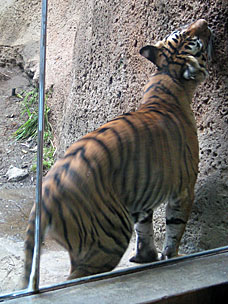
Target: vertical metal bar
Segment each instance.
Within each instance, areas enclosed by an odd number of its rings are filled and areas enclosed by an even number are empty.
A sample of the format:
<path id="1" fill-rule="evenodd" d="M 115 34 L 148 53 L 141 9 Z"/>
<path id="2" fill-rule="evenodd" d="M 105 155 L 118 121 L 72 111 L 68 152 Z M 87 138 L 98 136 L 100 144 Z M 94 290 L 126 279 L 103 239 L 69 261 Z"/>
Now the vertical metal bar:
<path id="1" fill-rule="evenodd" d="M 46 44 L 47 22 L 47 5 L 48 0 L 42 0 L 42 9 L 41 26 L 40 49 L 40 67 L 39 90 L 39 103 L 38 126 L 38 138 L 37 161 L 37 169 L 36 192 L 36 209 L 35 232 L 35 238 L 34 251 L 31 271 L 29 283 L 29 290 L 35 291 L 39 291 L 40 267 L 41 229 L 41 211 L 42 189 L 43 160 L 43 144 L 44 122 L 44 117 L 45 95 L 45 81 L 46 59 Z"/>

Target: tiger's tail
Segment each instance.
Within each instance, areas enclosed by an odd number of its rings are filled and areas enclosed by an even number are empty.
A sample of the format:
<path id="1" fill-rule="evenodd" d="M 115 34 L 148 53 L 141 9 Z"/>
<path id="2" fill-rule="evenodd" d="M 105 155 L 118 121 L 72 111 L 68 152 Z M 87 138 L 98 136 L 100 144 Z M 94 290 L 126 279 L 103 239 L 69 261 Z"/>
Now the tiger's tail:
<path id="1" fill-rule="evenodd" d="M 30 276 L 32 265 L 35 241 L 35 213 L 36 215 L 35 208 L 35 204 L 34 204 L 29 217 L 29 221 L 26 232 L 25 243 L 25 254 L 24 273 L 23 284 L 23 288 L 27 288 L 29 283 Z M 42 242 L 44 238 L 44 234 L 49 224 L 49 220 L 47 214 L 41 210 L 41 225 L 40 229 L 41 233 L 41 242 Z"/>

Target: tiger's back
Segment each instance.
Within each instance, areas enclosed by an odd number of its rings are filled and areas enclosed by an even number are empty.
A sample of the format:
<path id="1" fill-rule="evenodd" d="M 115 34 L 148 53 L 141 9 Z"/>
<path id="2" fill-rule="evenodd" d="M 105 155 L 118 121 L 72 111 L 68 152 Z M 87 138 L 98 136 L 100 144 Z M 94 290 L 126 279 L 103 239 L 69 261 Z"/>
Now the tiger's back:
<path id="1" fill-rule="evenodd" d="M 131 260 L 135 262 L 146 262 L 156 260 L 158 256 L 153 240 L 152 216 L 154 208 L 163 202 L 168 201 L 166 218 L 167 232 L 163 252 L 163 257 L 171 257 L 177 254 L 179 245 L 190 211 L 194 195 L 194 185 L 197 177 L 198 165 L 198 144 L 195 121 L 190 106 L 193 93 L 196 87 L 205 76 L 203 67 L 196 63 L 194 54 L 178 54 L 178 64 L 176 60 L 177 54 L 171 54 L 172 47 L 168 48 L 169 44 L 161 43 L 154 49 L 145 47 L 140 54 L 156 64 L 159 70 L 145 88 L 143 103 L 138 111 L 125 114 L 114 119 L 93 132 L 88 134 L 74 144 L 67 150 L 63 159 L 57 161 L 44 180 L 43 188 L 41 218 L 42 238 L 47 228 L 55 240 L 61 244 L 69 252 L 71 263 L 71 271 L 69 279 L 112 270 L 119 262 L 129 243 L 134 222 L 137 236 L 136 254 Z M 35 205 L 30 216 L 25 245 L 26 260 L 25 265 L 25 284 L 28 283 L 33 251 Z M 206 54 L 206 49 L 210 35 L 204 21 L 200 20 L 185 30 L 192 34 L 197 28 L 205 33 L 202 39 L 202 55 Z M 177 40 L 176 48 L 181 43 Z M 181 39 L 185 39 L 179 33 Z M 184 79 L 184 74 L 188 79 Z"/>

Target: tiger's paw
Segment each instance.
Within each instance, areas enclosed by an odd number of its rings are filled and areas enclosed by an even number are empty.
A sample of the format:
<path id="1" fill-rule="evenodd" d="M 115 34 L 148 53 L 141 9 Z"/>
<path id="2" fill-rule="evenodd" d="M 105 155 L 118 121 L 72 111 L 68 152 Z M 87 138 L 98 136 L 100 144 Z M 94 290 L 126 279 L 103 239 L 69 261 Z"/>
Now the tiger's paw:
<path id="1" fill-rule="evenodd" d="M 145 263 L 149 263 L 157 261 L 159 261 L 159 258 L 157 253 L 152 252 L 152 254 L 150 251 L 150 254 L 143 255 L 138 253 L 135 254 L 137 255 L 132 256 L 129 260 L 130 262 L 142 264 Z"/>
<path id="2" fill-rule="evenodd" d="M 166 260 L 174 258 L 177 258 L 186 256 L 186 254 L 179 254 L 169 257 L 171 256 L 166 256 L 163 254 L 161 254 L 161 260 Z"/>
<path id="3" fill-rule="evenodd" d="M 178 251 L 179 250 L 175 250 L 171 247 L 166 246 L 162 253 L 161 254 L 161 260 L 167 260 L 172 258 L 176 258 L 181 257 L 186 255 L 184 254 L 179 254 Z"/>

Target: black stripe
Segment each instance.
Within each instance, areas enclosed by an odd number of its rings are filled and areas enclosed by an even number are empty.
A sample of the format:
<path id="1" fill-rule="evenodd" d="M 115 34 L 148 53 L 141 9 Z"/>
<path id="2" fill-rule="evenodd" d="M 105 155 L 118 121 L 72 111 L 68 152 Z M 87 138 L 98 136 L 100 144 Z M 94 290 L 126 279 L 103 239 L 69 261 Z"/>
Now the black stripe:
<path id="1" fill-rule="evenodd" d="M 48 209 L 45 203 L 45 201 L 46 200 L 42 199 L 41 204 L 41 206 L 45 213 L 45 215 L 48 219 L 48 225 L 51 225 L 52 223 L 52 214 Z M 44 233 L 45 232 L 42 232 L 42 236 Z"/>
<path id="2" fill-rule="evenodd" d="M 132 211 L 133 213 L 137 210 L 148 212 L 150 212 L 151 208 L 157 206 L 164 199 L 164 195 L 167 191 L 165 192 L 163 188 L 164 188 L 163 178 L 164 170 L 165 170 L 163 166 L 162 157 L 157 157 L 157 160 L 154 160 L 152 164 L 152 169 L 151 167 L 152 174 L 152 176 L 150 172 L 146 173 L 149 174 L 146 179 L 150 180 L 150 184 L 147 182 L 146 186 L 144 188 L 143 195 L 140 199 L 142 200 L 137 200 L 133 205 Z M 160 173 L 158 176 L 154 176 L 153 167 L 153 163 L 157 163 L 158 160 L 159 162 Z M 156 133 L 160 131 L 160 128 L 157 128 L 157 130 L 153 132 Z M 155 142 L 154 147 L 154 149 L 158 146 Z M 151 140 L 153 140 L 153 136 L 151 133 Z M 154 155 L 158 155 L 156 152 Z M 164 134 L 161 135 L 164 137 Z M 146 168 L 149 169 L 149 166 Z M 150 156 L 148 155 L 148 157 L 152 157 Z M 154 200 L 154 205 L 153 203 Z"/>
<path id="3" fill-rule="evenodd" d="M 180 102 L 177 96 L 170 91 L 168 87 L 167 87 L 162 84 L 161 85 L 157 85 L 155 89 L 155 91 L 159 92 L 159 90 L 165 94 L 172 97 L 177 103 L 179 106 Z"/>
<path id="4" fill-rule="evenodd" d="M 181 50 L 180 55 L 193 55 L 191 53 L 184 51 L 182 51 Z"/>
<path id="5" fill-rule="evenodd" d="M 175 63 L 178 65 L 183 65 L 184 67 L 184 63 L 188 62 L 187 61 L 187 59 L 188 58 L 184 57 L 177 55 L 176 58 L 177 59 L 180 61 L 182 61 L 182 64 L 181 62 L 177 62 L 176 60 L 176 62 L 172 62 L 172 64 L 176 64 Z"/>
<path id="6" fill-rule="evenodd" d="M 202 55 L 202 51 L 197 52 L 194 56 L 196 57 L 200 57 Z"/>
<path id="7" fill-rule="evenodd" d="M 168 66 L 168 62 L 169 63 L 171 58 L 169 57 L 171 56 L 166 55 L 165 51 L 166 51 L 170 54 L 172 55 L 172 52 L 168 49 L 164 47 L 164 51 L 163 49 L 162 54 L 164 56 Z M 165 68 L 165 64 L 163 64 L 162 68 Z"/>
<path id="8" fill-rule="evenodd" d="M 96 192 L 99 196 L 101 201 L 104 202 L 105 202 L 105 200 L 100 190 L 99 184 L 99 181 L 102 181 L 101 184 L 103 188 L 104 192 L 106 189 L 105 184 L 106 186 L 107 181 L 104 181 L 102 172 L 102 168 L 99 163 L 96 163 L 96 166 L 99 166 L 99 172 L 100 178 L 98 178 L 97 173 L 93 166 L 91 165 L 90 160 L 86 157 L 84 153 L 82 153 L 81 156 L 82 159 L 86 164 L 89 169 L 92 173 L 93 181 L 95 186 Z M 100 211 L 100 207 L 99 204 L 96 203 L 96 205 L 99 211 Z M 93 201 L 96 202 L 96 201 L 93 197 Z M 91 190 L 89 189 L 88 189 L 89 191 Z"/>
<path id="9" fill-rule="evenodd" d="M 123 255 L 123 251 L 122 250 L 120 251 L 116 249 L 112 248 L 114 247 L 110 248 L 104 247 L 100 241 L 99 239 L 98 242 L 98 248 L 102 250 L 103 252 L 108 253 L 106 254 L 113 256 L 111 255 L 116 255 L 121 257 Z M 123 248 L 123 246 L 120 247 Z"/>
<path id="10" fill-rule="evenodd" d="M 84 263 L 87 263 L 87 265 L 89 261 L 90 263 L 89 259 L 92 260 L 93 269 L 97 267 L 96 266 L 94 267 L 95 264 L 93 260 L 94 260 L 95 256 L 96 256 L 102 253 L 101 252 L 98 247 L 97 245 L 97 241 L 93 242 L 90 242 L 90 244 L 89 248 L 87 243 L 86 248 L 86 253 L 84 250 L 82 259 L 83 263 L 82 265 L 81 260 L 77 267 L 74 263 L 77 269 L 79 265 L 81 270 L 84 264 L 85 265 Z M 88 272 L 88 265 L 86 268 Z"/>
<path id="11" fill-rule="evenodd" d="M 92 225 L 91 235 L 92 237 L 93 243 L 95 243 L 97 239 L 97 236 L 99 239 L 99 233 L 97 229 L 99 227 L 96 227 L 96 223 L 94 223 L 94 219 L 93 216 L 90 216 Z M 96 239 L 95 237 L 96 234 Z"/>
<path id="12" fill-rule="evenodd" d="M 161 132 L 160 136 L 159 137 L 161 141 L 162 145 L 160 153 L 158 159 L 159 161 L 160 171 L 159 178 L 160 176 L 159 184 L 158 181 L 155 181 L 154 191 L 156 194 L 156 205 L 152 207 L 154 207 L 160 205 L 160 203 L 164 201 L 164 198 L 167 198 L 168 193 L 170 192 L 169 190 L 172 185 L 172 181 L 170 179 L 170 184 L 166 184 L 167 177 L 165 181 L 163 176 L 167 175 L 166 170 L 167 172 L 167 168 L 164 167 L 163 158 L 164 157 L 166 158 L 165 162 L 167 162 L 167 157 L 168 159 L 169 157 L 168 162 L 172 171 L 173 167 L 172 166 L 173 164 L 171 160 L 170 151 L 167 153 L 169 146 L 168 142 L 169 142 L 168 136 L 169 134 L 167 136 L 167 130 L 169 130 L 169 125 L 167 120 L 166 119 L 162 119 L 162 121 L 166 127 L 164 128 L 165 129 L 157 127 L 157 132 Z M 169 117 L 171 122 L 172 121 L 171 117 Z M 157 189 L 157 194 L 155 191 L 155 189 Z M 166 115 L 162 115 L 165 116 L 166 118 Z"/>
<path id="13" fill-rule="evenodd" d="M 85 156 L 85 153 L 82 153 L 81 155 L 81 159 L 85 162 L 87 166 L 92 173 L 93 180 L 95 187 L 97 193 L 102 201 L 104 201 L 104 199 L 100 191 L 100 187 L 99 187 L 98 183 L 100 180 L 97 176 L 96 170 L 94 168 L 91 164 L 90 160 Z M 105 189 L 104 184 L 105 186 L 105 182 L 106 181 L 102 180 L 102 184 L 104 191 Z M 99 165 L 96 161 L 96 166 L 98 166 L 98 164 L 101 170 L 100 163 Z M 102 177 L 103 178 L 102 172 L 100 172 Z M 88 189 L 89 191 L 91 190 L 89 189 Z M 80 178 L 81 180 L 81 177 Z M 87 185 L 86 186 L 87 188 Z"/>
<path id="14" fill-rule="evenodd" d="M 95 131 L 98 133 L 103 133 L 107 131 L 108 130 L 110 129 L 106 127 L 101 127 L 103 128 L 99 128 L 99 129 Z"/>
<path id="15" fill-rule="evenodd" d="M 114 265 L 111 257 L 113 256 L 105 247 L 101 246 L 100 247 L 98 243 L 98 247 L 100 248 L 99 252 L 94 252 L 94 250 L 91 250 L 93 254 L 87 258 L 86 259 L 86 260 L 83 259 L 83 264 L 81 260 L 75 263 L 74 264 L 75 269 L 79 269 L 78 270 L 83 272 L 85 276 L 98 273 L 103 272 L 109 271 L 113 269 L 118 263 L 118 262 Z M 100 254 L 98 253 L 102 251 L 106 253 L 106 257 L 110 257 L 109 260 L 111 260 L 111 264 L 109 263 L 105 263 L 105 259 L 103 265 L 101 266 L 96 266 L 93 261 L 85 261 L 87 260 L 93 258 L 95 258 L 93 257 Z M 120 254 L 118 251 L 118 253 L 114 253 L 119 257 L 119 261 L 123 254 L 124 253 Z"/>
<path id="16" fill-rule="evenodd" d="M 162 54 L 164 55 L 168 62 L 168 59 L 172 59 L 166 55 L 164 51 L 166 51 L 171 55 L 175 54 L 170 50 L 170 49 L 165 47 L 164 45 L 162 49 L 163 50 Z"/>
<path id="17" fill-rule="evenodd" d="M 172 63 L 171 61 L 169 65 L 175 65 L 180 66 L 184 66 L 183 63 L 175 61 L 175 63 L 173 60 Z M 176 56 L 176 58 L 177 58 L 177 57 Z"/>
<path id="18" fill-rule="evenodd" d="M 57 205 L 58 210 L 58 214 L 63 227 L 63 231 L 64 237 L 68 246 L 69 251 L 72 251 L 72 247 L 69 239 L 68 236 L 67 226 L 65 217 L 64 216 L 62 206 L 60 201 L 53 195 L 52 198 L 53 202 Z"/>
<path id="19" fill-rule="evenodd" d="M 161 80 L 159 80 L 159 81 L 150 85 L 144 92 L 144 94 L 145 94 L 153 88 L 158 86 L 156 85 L 160 85 L 161 84 Z"/>
<path id="20" fill-rule="evenodd" d="M 35 246 L 31 244 L 29 240 L 26 240 L 25 243 L 25 250 L 32 252 L 31 253 L 31 255 L 33 255 L 34 247 Z"/>
<path id="21" fill-rule="evenodd" d="M 116 236 L 112 231 L 116 232 L 116 228 L 111 221 L 107 215 L 105 217 L 106 223 L 107 221 L 110 227 L 110 230 L 105 229 L 103 224 L 104 223 L 100 222 L 100 217 L 98 218 L 95 213 L 95 217 L 96 221 L 100 228 L 106 236 L 112 239 L 115 243 L 116 244 L 121 248 L 123 248 L 123 242 L 120 241 L 120 237 Z M 113 255 L 113 249 L 112 247 L 109 253 L 111 254 L 112 253 Z M 118 252 L 121 252 L 117 249 L 115 249 L 115 251 L 118 255 Z M 128 242 L 126 243 L 129 243 L 130 239 L 130 237 L 127 238 Z M 98 240 L 99 242 L 99 239 Z M 110 245 L 111 247 L 111 244 Z"/>
<path id="22" fill-rule="evenodd" d="M 34 212 L 29 216 L 29 220 L 28 223 L 31 225 L 35 225 L 35 212 Z M 31 218 L 32 218 L 32 219 L 31 220 Z"/>
<path id="23" fill-rule="evenodd" d="M 110 205 L 109 207 L 111 210 L 113 214 L 118 216 L 122 224 L 123 228 L 121 226 L 122 236 L 123 234 L 127 242 L 129 242 L 129 235 L 125 233 L 127 231 L 131 233 L 132 233 L 132 224 L 129 220 L 129 214 L 125 207 L 121 204 L 123 203 L 117 202 L 116 201 L 112 194 L 110 192 L 110 196 L 115 205 L 114 208 Z M 120 208 L 123 210 L 118 210 Z"/>
<path id="24" fill-rule="evenodd" d="M 197 176 L 198 172 L 198 167 L 195 171 L 195 163 L 193 161 L 193 156 L 190 148 L 188 144 L 187 145 L 187 149 L 190 155 L 191 166 L 193 171 L 196 176 Z M 197 135 L 196 136 L 197 138 Z"/>
<path id="25" fill-rule="evenodd" d="M 133 166 L 133 174 L 134 188 L 133 195 L 134 199 L 136 198 L 138 190 L 138 182 L 140 178 L 139 162 L 140 156 L 141 158 L 140 152 L 141 154 L 140 147 L 140 143 L 141 139 L 140 138 L 139 133 L 133 122 L 132 122 L 128 119 L 126 117 L 122 117 L 122 120 L 126 122 L 131 129 L 133 133 L 134 139 L 134 147 L 132 152 L 131 152 L 133 159 L 132 158 L 133 163 L 128 162 L 128 166 Z M 129 199 L 132 200 L 132 198 Z M 125 191 L 127 190 L 126 188 Z M 130 203 L 132 202 L 127 202 Z"/>
<path id="26" fill-rule="evenodd" d="M 184 48 L 187 50 L 192 50 L 192 49 L 189 45 L 185 45 Z"/>
<path id="27" fill-rule="evenodd" d="M 179 218 L 169 218 L 171 219 L 166 219 L 166 225 L 171 225 L 172 224 L 177 225 L 184 224 L 185 226 L 186 223 L 187 222 Z"/>
<path id="28" fill-rule="evenodd" d="M 176 114 L 175 107 L 173 111 L 171 108 L 165 113 L 162 112 L 156 108 L 156 103 L 154 103 L 154 106 L 147 107 L 152 110 L 151 111 L 156 113 L 164 117 L 165 119 L 163 120 L 170 132 L 175 132 L 178 138 L 179 150 L 179 156 L 185 158 L 185 153 L 183 149 L 185 147 L 185 143 L 182 141 L 186 139 L 185 130 L 180 121 L 180 124 L 176 124 L 178 123 L 174 120 L 178 119 L 178 117 L 176 117 L 177 112 Z M 180 184 L 179 188 L 181 191 L 183 181 L 183 177 L 182 166 L 178 167 L 180 168 L 176 168 L 176 170 L 179 170 L 180 178 Z M 170 125 L 170 122 L 174 127 L 173 129 Z M 184 158 L 185 164 L 186 167 L 186 161 Z M 159 106 L 159 102 L 157 105 Z"/>
<path id="29" fill-rule="evenodd" d="M 57 172 L 54 174 L 54 178 L 53 178 L 55 183 L 57 187 L 59 186 L 61 181 L 60 178 L 60 174 L 61 173 Z"/>
<path id="30" fill-rule="evenodd" d="M 139 222 L 142 223 L 151 223 L 152 225 L 153 219 L 152 220 L 153 212 L 152 210 L 149 215 L 141 221 Z"/>
<path id="31" fill-rule="evenodd" d="M 150 186 L 151 180 L 153 175 L 152 170 L 153 170 L 151 160 L 152 156 L 151 153 L 153 153 L 153 158 L 155 157 L 156 159 L 157 155 L 156 151 L 154 151 L 156 147 L 156 144 L 154 140 L 153 135 L 150 129 L 147 124 L 143 119 L 138 117 L 143 125 L 147 133 L 148 134 L 144 136 L 147 138 L 146 143 L 147 146 L 148 144 L 148 147 L 145 147 L 146 155 L 146 159 L 145 164 L 146 162 L 146 167 L 144 168 L 146 184 L 145 182 L 141 195 L 138 199 L 134 201 L 133 206 L 133 210 L 143 209 L 144 203 L 152 197 L 153 187 Z M 153 145 L 153 147 L 152 151 L 149 147 L 152 147 Z M 151 172 L 152 174 L 152 176 L 151 177 Z M 155 159 L 154 162 L 156 162 Z"/>
<path id="32" fill-rule="evenodd" d="M 178 41 L 176 38 L 172 38 L 172 39 L 177 45 Z"/>
<path id="33" fill-rule="evenodd" d="M 188 45 L 193 46 L 195 46 L 195 42 L 192 41 L 188 43 Z"/>
<path id="34" fill-rule="evenodd" d="M 122 198 L 123 196 L 127 202 L 127 198 L 128 200 L 127 194 L 125 191 L 127 183 L 127 168 L 129 164 L 129 159 L 131 152 L 130 144 L 125 139 L 124 146 L 123 144 L 121 136 L 119 135 L 117 131 L 116 130 L 116 135 L 118 139 L 118 143 L 120 162 L 120 167 L 118 171 L 117 171 L 113 174 L 113 178 L 116 179 L 120 178 L 122 179 L 121 184 L 121 188 L 120 192 Z M 115 180 L 113 180 L 113 188 L 115 188 Z M 124 156 L 125 154 L 125 158 Z"/>
<path id="35" fill-rule="evenodd" d="M 114 128 L 110 128 L 110 130 L 114 135 L 116 137 L 117 141 L 118 144 L 117 145 L 119 154 L 120 164 L 121 169 L 124 165 L 124 148 L 122 140 L 120 135 Z"/>
<path id="36" fill-rule="evenodd" d="M 130 112 L 126 113 L 124 113 L 123 116 L 131 116 L 133 114 Z"/>
<path id="37" fill-rule="evenodd" d="M 50 194 L 50 190 L 48 186 L 45 186 L 44 191 L 45 196 L 48 198 Z"/>
<path id="38" fill-rule="evenodd" d="M 173 46 L 173 45 L 169 40 L 168 44 L 170 48 L 176 52 L 176 50 L 177 50 L 175 46 Z"/>
<path id="39" fill-rule="evenodd" d="M 122 186 L 120 191 L 121 199 L 122 199 L 126 202 L 128 202 L 129 198 L 129 193 L 126 192 L 126 188 L 128 179 L 128 173 L 129 161 L 132 154 L 132 149 L 131 144 L 129 138 L 126 142 L 126 140 L 127 136 L 125 134 L 124 140 L 125 138 L 124 146 L 126 153 L 125 161 L 123 164 L 122 168 L 120 168 L 120 178 L 122 178 L 121 185 Z M 125 117 L 128 116 L 130 116 L 125 114 L 123 115 L 118 117 L 112 120 L 112 122 L 115 121 L 123 121 L 127 122 L 129 120 Z M 130 134 L 129 129 L 125 129 L 128 131 L 129 137 L 130 138 L 131 135 Z M 114 172 L 117 174 L 118 174 L 118 172 Z M 135 115 L 135 112 L 132 114 Z M 115 177 L 115 174 L 112 176 Z M 115 182 L 114 180 L 114 184 L 115 186 Z"/>
<path id="40" fill-rule="evenodd" d="M 76 223 L 77 227 L 78 227 L 78 231 L 76 233 L 78 234 L 79 240 L 79 244 L 77 250 L 78 248 L 78 255 L 80 255 L 82 251 L 83 242 L 82 238 L 84 235 L 84 243 L 86 244 L 87 229 L 84 225 L 83 220 L 81 216 L 80 210 L 81 209 L 77 208 L 77 217 L 74 211 L 69 204 L 64 205 L 69 209 L 71 215 Z M 80 202 L 77 200 L 78 205 L 80 205 Z M 78 218 L 79 216 L 80 220 L 79 222 Z"/>
<path id="41" fill-rule="evenodd" d="M 68 162 L 63 165 L 62 164 L 62 168 L 63 168 L 65 172 L 67 172 L 70 166 L 70 161 Z M 84 149 L 83 147 L 83 149 L 82 152 Z"/>
<path id="42" fill-rule="evenodd" d="M 167 101 L 167 100 L 162 98 L 158 95 L 153 95 L 149 97 L 149 101 L 150 99 L 151 101 L 147 102 L 144 106 L 145 108 L 152 109 L 156 109 L 161 108 L 161 102 L 166 105 L 170 106 L 170 105 Z M 152 100 L 154 99 L 160 100 L 158 101 L 160 102 L 156 102 Z"/>
<path id="43" fill-rule="evenodd" d="M 107 146 L 106 145 L 103 141 L 95 137 L 87 136 L 88 137 L 84 137 L 77 142 L 84 141 L 93 141 L 101 147 L 102 147 L 102 148 L 105 152 L 108 158 L 109 166 L 110 170 L 114 169 L 113 168 L 113 163 L 111 153 Z"/>
<path id="44" fill-rule="evenodd" d="M 183 89 L 183 83 L 181 83 L 181 77 L 184 64 L 177 62 L 171 62 L 168 67 L 167 71 L 164 71 L 164 75 L 165 74 L 170 77 L 171 80 L 178 86 L 182 89 Z M 180 70 L 176 70 L 175 66 L 181 67 L 181 72 Z"/>
<path id="45" fill-rule="evenodd" d="M 88 163 L 91 168 L 90 169 L 95 177 L 93 179 L 95 183 L 95 188 L 96 186 L 98 190 L 99 188 L 99 192 L 100 194 L 100 190 L 99 187 L 97 183 L 99 180 L 101 187 L 102 187 L 104 192 L 108 191 L 107 190 L 107 183 L 106 174 L 103 174 L 103 166 L 97 160 L 95 157 L 89 159 L 92 160 L 95 164 L 97 173 L 96 174 L 95 170 L 90 164 L 89 160 L 83 156 L 83 157 L 87 163 Z M 98 176 L 97 174 L 98 172 Z"/>
<path id="46" fill-rule="evenodd" d="M 178 65 L 176 66 L 181 66 L 182 68 L 183 64 L 176 62 L 171 62 L 168 66 L 168 67 L 167 71 L 164 71 L 164 74 L 168 76 L 174 83 L 182 89 L 183 88 L 183 84 L 180 81 L 180 77 L 177 72 L 174 66 L 174 69 L 173 66 Z"/>
<path id="47" fill-rule="evenodd" d="M 65 205 L 70 211 L 73 217 L 76 221 L 78 225 L 81 235 L 79 235 L 80 240 L 79 247 L 82 248 L 84 243 L 84 246 L 86 246 L 88 234 L 88 227 L 85 226 L 84 222 L 85 218 L 81 214 L 80 210 L 83 209 L 83 210 L 90 220 L 90 222 L 93 222 L 91 211 L 88 207 L 86 203 L 82 201 L 82 200 L 76 191 L 77 191 L 77 188 L 72 187 L 68 188 L 65 188 L 65 193 L 62 195 L 66 198 L 70 198 L 73 204 L 70 205 L 68 204 Z M 75 213 L 73 209 L 72 210 L 71 205 L 75 207 L 74 210 L 76 207 L 76 215 Z M 95 230 L 97 233 L 96 229 Z"/>
<path id="48" fill-rule="evenodd" d="M 76 156 L 78 152 L 85 150 L 84 149 L 84 147 L 80 147 L 78 148 L 74 151 L 66 154 L 64 156 L 65 159 L 69 157 Z"/>
<path id="49" fill-rule="evenodd" d="M 186 136 L 184 126 L 183 128 L 182 124 L 180 120 L 180 124 L 176 124 L 178 123 L 174 120 L 178 119 L 178 117 L 176 117 L 176 112 L 171 109 L 166 113 L 164 113 L 155 108 L 152 108 L 152 111 L 157 113 L 165 118 L 164 121 L 172 135 L 172 131 L 173 133 L 174 131 L 178 138 L 179 148 L 179 154 L 180 158 L 185 156 L 184 148 L 186 144 L 185 141 Z M 182 188 L 183 178 L 182 166 L 178 167 L 180 168 L 176 168 L 176 170 L 179 170 L 180 178 L 180 183 L 179 190 L 183 189 Z M 175 127 L 174 128 L 170 127 L 170 123 L 171 124 Z M 184 158 L 185 164 L 186 167 L 186 161 Z"/>
<path id="50" fill-rule="evenodd" d="M 34 235 L 34 222 L 33 224 L 33 230 L 29 229 L 27 230 L 26 235 L 33 237 Z"/>
<path id="51" fill-rule="evenodd" d="M 204 54 L 202 54 L 202 60 L 205 61 L 206 61 L 206 58 Z M 204 68 L 206 67 L 204 65 L 199 65 Z"/>
<path id="52" fill-rule="evenodd" d="M 186 175 L 187 173 L 188 180 L 189 182 L 190 178 L 190 175 L 188 165 L 188 159 L 186 153 L 186 146 L 184 152 L 184 153 L 183 157 L 184 155 L 184 166 L 186 174 L 185 172 Z"/>
<path id="53" fill-rule="evenodd" d="M 104 230 L 104 225 L 99 221 L 101 220 L 97 217 L 97 213 L 95 209 L 94 212 L 93 216 L 100 227 L 106 235 L 114 240 L 116 244 L 121 245 L 118 238 L 112 233 L 113 228 L 113 224 L 110 219 L 109 217 L 99 204 L 100 203 L 97 203 L 92 194 L 87 184 L 79 174 L 79 173 L 71 169 L 67 172 L 72 178 L 72 179 L 76 181 L 80 184 L 83 184 L 83 187 L 80 187 L 80 191 L 83 192 L 84 199 L 88 199 L 88 196 L 91 201 L 92 201 L 103 218 L 110 227 L 110 231 Z M 104 203 L 105 203 L 105 201 L 100 192 L 99 189 L 97 182 L 96 174 L 94 169 L 90 164 L 89 162 L 82 153 L 82 158 L 86 161 L 89 166 L 89 167 L 93 174 L 93 179 L 95 184 L 96 190 L 99 195 Z M 108 208 L 108 204 L 104 205 Z"/>

